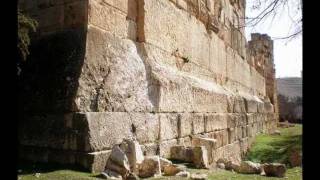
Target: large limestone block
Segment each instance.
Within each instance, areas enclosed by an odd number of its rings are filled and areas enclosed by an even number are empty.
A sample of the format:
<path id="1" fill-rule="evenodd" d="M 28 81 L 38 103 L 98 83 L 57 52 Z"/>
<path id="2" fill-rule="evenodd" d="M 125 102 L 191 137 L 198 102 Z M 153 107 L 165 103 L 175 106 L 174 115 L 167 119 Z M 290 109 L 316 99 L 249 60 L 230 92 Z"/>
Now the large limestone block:
<path id="1" fill-rule="evenodd" d="M 141 147 L 142 151 L 145 156 L 152 156 L 157 154 L 159 149 L 159 145 L 154 143 L 146 143 L 148 144 L 141 145 Z"/>
<path id="2" fill-rule="evenodd" d="M 89 0 L 92 1 L 102 2 L 101 1 L 106 4 L 104 5 L 109 5 L 119 10 L 126 15 L 127 15 L 127 17 L 133 20 L 136 20 L 137 12 L 137 0 Z"/>
<path id="3" fill-rule="evenodd" d="M 142 178 L 153 177 L 151 176 L 157 175 L 161 175 L 161 169 L 160 160 L 159 156 L 147 156 L 141 164 L 139 164 L 138 169 L 138 176 Z"/>
<path id="4" fill-rule="evenodd" d="M 158 114 L 150 113 L 139 113 L 131 112 L 133 113 L 129 113 L 131 120 L 131 131 L 138 141 L 140 143 L 149 143 L 154 142 L 159 139 L 160 123 L 159 115 Z"/>
<path id="5" fill-rule="evenodd" d="M 129 161 L 125 153 L 117 145 L 115 146 L 114 146 L 109 157 L 108 161 L 107 161 L 105 169 L 113 171 L 124 176 L 128 173 L 130 172 L 130 166 Z"/>
<path id="6" fill-rule="evenodd" d="M 116 112 L 107 112 L 103 113 L 88 113 L 78 114 L 82 117 L 78 119 L 84 122 L 82 123 L 86 126 L 82 133 L 88 133 L 86 139 L 82 140 L 86 143 L 85 151 L 97 151 L 110 148 L 116 144 L 120 144 L 124 138 L 136 137 L 139 142 L 144 143 L 149 142 L 153 142 L 158 139 L 158 128 L 159 130 L 158 116 L 153 114 L 147 113 L 138 113 Z"/>
<path id="7" fill-rule="evenodd" d="M 124 139 L 124 141 L 120 144 L 120 148 L 126 155 L 128 159 L 130 167 L 130 170 L 133 172 L 135 172 L 137 167 L 137 164 L 141 164 L 144 159 L 143 153 L 140 146 L 139 142 L 135 140 L 129 139 Z"/>
<path id="8" fill-rule="evenodd" d="M 216 148 L 216 145 L 217 141 L 215 139 L 209 138 L 193 137 L 192 140 L 192 146 L 205 146 L 207 151 L 208 162 L 210 165 L 213 161 L 213 152 L 214 152 Z"/>
<path id="9" fill-rule="evenodd" d="M 171 147 L 176 146 L 178 145 L 178 141 L 175 139 L 170 140 L 164 141 L 159 144 L 159 152 L 160 156 L 166 158 L 170 158 L 170 153 L 171 155 L 170 151 Z"/>
<path id="10" fill-rule="evenodd" d="M 179 121 L 178 128 L 179 126 L 179 131 L 178 133 L 180 138 L 188 136 L 191 134 L 192 134 L 192 114 L 190 113 L 182 113 L 180 114 L 179 115 Z"/>
<path id="11" fill-rule="evenodd" d="M 229 140 L 228 136 L 228 132 L 227 129 L 225 129 L 223 130 L 216 131 L 214 132 L 209 134 L 209 137 L 215 139 L 216 141 L 216 146 L 217 148 L 228 144 L 228 140 Z"/>
<path id="12" fill-rule="evenodd" d="M 207 67 L 209 62 L 209 38 L 207 34 L 205 26 L 194 17 L 189 15 L 188 13 L 178 8 L 172 3 L 168 1 L 149 0 L 144 2 L 144 31 L 145 41 L 156 46 L 161 48 L 168 52 L 172 53 L 178 49 L 185 57 L 190 59 L 194 63 Z"/>
<path id="13" fill-rule="evenodd" d="M 135 0 L 131 0 L 127 2 L 120 0 L 122 1 L 106 0 L 110 2 L 109 3 L 115 4 L 120 7 L 118 8 L 110 5 L 110 4 L 98 2 L 102 0 L 89 0 L 88 17 L 88 24 L 93 25 L 111 33 L 118 36 L 122 38 L 129 38 L 133 40 L 135 40 L 136 34 L 136 24 L 134 20 L 136 15 L 133 15 L 130 10 L 130 16 L 125 13 L 119 9 L 120 8 L 127 11 L 127 7 L 124 7 L 130 2 L 135 2 Z M 129 17 L 132 19 L 127 19 L 127 17 Z M 133 9 L 133 7 L 129 8 Z"/>
<path id="14" fill-rule="evenodd" d="M 205 128 L 204 115 L 201 113 L 192 113 L 191 117 L 192 119 L 192 133 L 195 134 L 203 133 L 205 131 L 204 128 Z"/>
<path id="15" fill-rule="evenodd" d="M 207 113 L 209 114 L 205 114 L 205 132 L 213 132 L 211 131 L 226 129 L 228 126 L 228 118 L 229 118 L 227 114 L 217 114 Z"/>
<path id="16" fill-rule="evenodd" d="M 240 172 L 238 173 L 251 174 L 260 174 L 261 170 L 261 165 L 259 163 L 255 163 L 250 161 L 242 161 L 238 170 Z"/>
<path id="17" fill-rule="evenodd" d="M 236 137 L 235 128 L 228 128 L 228 136 L 229 140 L 228 138 L 228 144 L 233 143 L 235 140 L 236 142 Z"/>
<path id="18" fill-rule="evenodd" d="M 160 116 L 160 141 L 167 140 L 178 138 L 178 114 L 174 113 L 161 113 Z"/>
<path id="19" fill-rule="evenodd" d="M 109 33 L 89 25 L 87 32 L 86 53 L 81 75 L 79 79 L 79 85 L 75 99 L 75 105 L 78 111 L 90 112 L 109 111 L 118 111 L 122 112 L 127 111 L 151 111 L 153 106 L 148 93 L 148 83 L 145 65 L 138 52 L 136 44 L 129 40 L 119 38 Z"/>
<path id="20" fill-rule="evenodd" d="M 211 71 L 215 73 L 224 77 L 226 77 L 227 73 L 226 70 L 227 56 L 226 49 L 222 40 L 214 33 L 211 34 L 210 45 L 210 56 L 209 67 Z"/>
<path id="21" fill-rule="evenodd" d="M 197 147 L 193 147 L 193 164 L 194 164 L 196 168 L 202 168 L 209 169 L 209 163 L 208 158 L 207 154 L 208 156 L 207 148 L 206 150 L 205 146 L 195 146 Z"/>
<path id="22" fill-rule="evenodd" d="M 264 105 L 265 111 L 267 113 L 273 113 L 274 112 L 274 108 L 273 104 L 272 104 L 268 102 L 267 101 Z"/>
<path id="23" fill-rule="evenodd" d="M 188 147 L 180 145 L 178 146 L 172 146 L 170 149 L 170 158 L 174 160 L 177 160 L 187 162 L 193 162 L 193 149 L 192 147 Z"/>

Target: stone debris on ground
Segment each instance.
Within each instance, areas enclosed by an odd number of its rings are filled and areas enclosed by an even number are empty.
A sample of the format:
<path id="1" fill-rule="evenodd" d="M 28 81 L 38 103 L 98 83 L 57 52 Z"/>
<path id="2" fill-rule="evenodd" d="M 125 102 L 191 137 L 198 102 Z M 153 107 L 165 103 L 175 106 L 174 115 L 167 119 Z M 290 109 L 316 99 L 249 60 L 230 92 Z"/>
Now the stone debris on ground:
<path id="1" fill-rule="evenodd" d="M 171 153 L 170 155 L 171 159 L 177 160 L 185 162 L 193 163 L 193 164 L 196 168 L 200 168 L 209 169 L 209 165 L 208 156 L 207 150 L 205 146 L 185 147 L 187 146 L 175 146 L 171 147 Z"/>
<path id="2" fill-rule="evenodd" d="M 178 173 L 174 176 L 183 177 L 189 178 L 190 176 L 190 172 L 186 171 L 182 171 Z"/>
<path id="3" fill-rule="evenodd" d="M 142 163 L 138 165 L 138 176 L 142 178 L 152 177 L 153 176 L 157 175 L 161 175 L 161 170 L 159 156 L 147 156 Z"/>
<path id="4" fill-rule="evenodd" d="M 281 135 L 281 131 L 277 130 L 276 130 L 271 134 L 274 135 Z"/>
<path id="5" fill-rule="evenodd" d="M 206 174 L 194 173 L 190 175 L 190 179 L 193 180 L 207 180 L 208 178 Z"/>
<path id="6" fill-rule="evenodd" d="M 250 161 L 242 161 L 238 170 L 239 173 L 246 174 L 260 174 L 261 172 L 261 165 L 259 163 L 255 163 Z"/>
<path id="7" fill-rule="evenodd" d="M 186 170 L 186 167 L 180 165 L 172 164 L 170 165 L 164 166 L 164 170 L 163 172 L 165 176 L 173 176 L 180 172 L 182 172 Z"/>
<path id="8" fill-rule="evenodd" d="M 301 166 L 302 164 L 302 153 L 297 150 L 293 150 L 290 154 L 289 156 L 289 160 L 290 164 L 292 167 Z"/>
<path id="9" fill-rule="evenodd" d="M 264 165 L 263 163 L 263 168 L 266 175 L 266 176 L 279 177 L 284 177 L 286 172 L 286 166 L 284 164 L 276 163 L 265 163 Z"/>
<path id="10" fill-rule="evenodd" d="M 119 174 L 113 171 L 107 169 L 106 171 L 101 173 L 101 174 L 104 178 L 109 179 L 122 180 L 122 176 Z"/>

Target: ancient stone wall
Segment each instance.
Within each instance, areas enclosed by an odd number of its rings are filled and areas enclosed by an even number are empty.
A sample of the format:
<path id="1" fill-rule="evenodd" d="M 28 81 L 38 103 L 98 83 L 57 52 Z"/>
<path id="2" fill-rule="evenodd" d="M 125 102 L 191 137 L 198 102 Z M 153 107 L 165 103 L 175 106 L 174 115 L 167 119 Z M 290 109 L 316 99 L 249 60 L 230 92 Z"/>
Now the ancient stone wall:
<path id="1" fill-rule="evenodd" d="M 65 0 L 53 1 L 47 0 L 39 1 L 25 0 L 20 2 L 20 7 L 38 20 L 40 26 L 32 46 L 29 60 L 21 75 L 20 86 L 20 111 L 21 117 L 19 127 L 21 158 L 43 161 L 78 164 L 94 171 L 103 170 L 112 146 L 122 141 L 126 137 L 135 137 L 142 145 L 145 154 L 158 154 L 164 157 L 170 157 L 170 147 L 179 144 L 191 145 L 192 136 L 206 136 L 217 140 L 214 159 L 223 157 L 239 161 L 250 145 L 254 136 L 259 133 L 269 133 L 275 129 L 277 118 L 274 98 L 267 101 L 269 94 L 275 94 L 273 66 L 267 66 L 263 74 L 259 68 L 257 56 L 264 54 L 247 48 L 262 41 L 254 38 L 248 46 L 244 34 L 243 22 L 245 4 L 243 0 L 89 0 Z M 267 52 L 272 52 L 272 41 L 268 40 Z"/>

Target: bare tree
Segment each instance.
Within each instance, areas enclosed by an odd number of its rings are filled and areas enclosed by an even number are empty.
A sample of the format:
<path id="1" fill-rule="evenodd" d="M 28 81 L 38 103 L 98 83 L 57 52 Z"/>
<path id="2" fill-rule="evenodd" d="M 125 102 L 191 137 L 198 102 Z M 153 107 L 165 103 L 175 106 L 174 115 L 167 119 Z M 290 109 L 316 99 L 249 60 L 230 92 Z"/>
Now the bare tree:
<path id="1" fill-rule="evenodd" d="M 262 23 L 268 19 L 271 18 L 271 23 L 278 17 L 285 15 L 284 12 L 287 12 L 287 15 L 292 22 L 291 23 L 290 31 L 288 34 L 281 37 L 273 37 L 274 40 L 281 39 L 286 39 L 290 40 L 299 36 L 302 34 L 302 0 L 248 0 L 250 3 L 248 8 L 251 8 L 252 11 L 254 11 L 258 12 L 256 16 L 252 17 L 245 17 L 246 22 L 245 26 L 248 27 L 252 27 L 256 26 L 260 23 Z"/>

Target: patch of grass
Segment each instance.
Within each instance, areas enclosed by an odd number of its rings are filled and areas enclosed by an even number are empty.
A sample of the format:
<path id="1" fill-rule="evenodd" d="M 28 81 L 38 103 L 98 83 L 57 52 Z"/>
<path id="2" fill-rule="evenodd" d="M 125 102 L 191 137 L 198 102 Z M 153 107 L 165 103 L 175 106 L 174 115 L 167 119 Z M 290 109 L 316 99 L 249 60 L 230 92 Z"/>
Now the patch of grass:
<path id="1" fill-rule="evenodd" d="M 298 180 L 302 180 L 302 168 L 300 167 L 295 167 L 297 168 L 292 168 L 287 170 L 285 178 L 268 177 L 252 174 L 240 174 L 229 171 L 221 170 L 217 171 L 216 173 L 210 174 L 208 179 L 211 180 L 277 180 L 281 179 Z"/>
<path id="2" fill-rule="evenodd" d="M 20 162 L 18 166 L 18 179 L 23 180 L 34 180 L 32 179 L 47 180 L 51 179 L 58 180 L 88 180 L 101 179 L 103 178 L 99 178 L 99 174 L 94 174 L 87 172 L 82 168 L 73 166 L 61 165 L 55 164 L 49 163 L 51 164 L 42 163 Z M 36 177 L 36 173 L 40 173 L 39 177 Z"/>
<path id="3" fill-rule="evenodd" d="M 265 135 L 265 134 L 257 136 L 256 139 L 247 155 L 246 159 L 254 162 L 265 163 L 272 162 L 276 162 L 283 163 L 289 165 L 289 156 L 292 151 L 296 151 L 301 152 L 302 150 L 302 125 L 295 125 L 295 127 L 281 129 L 281 135 Z"/>

